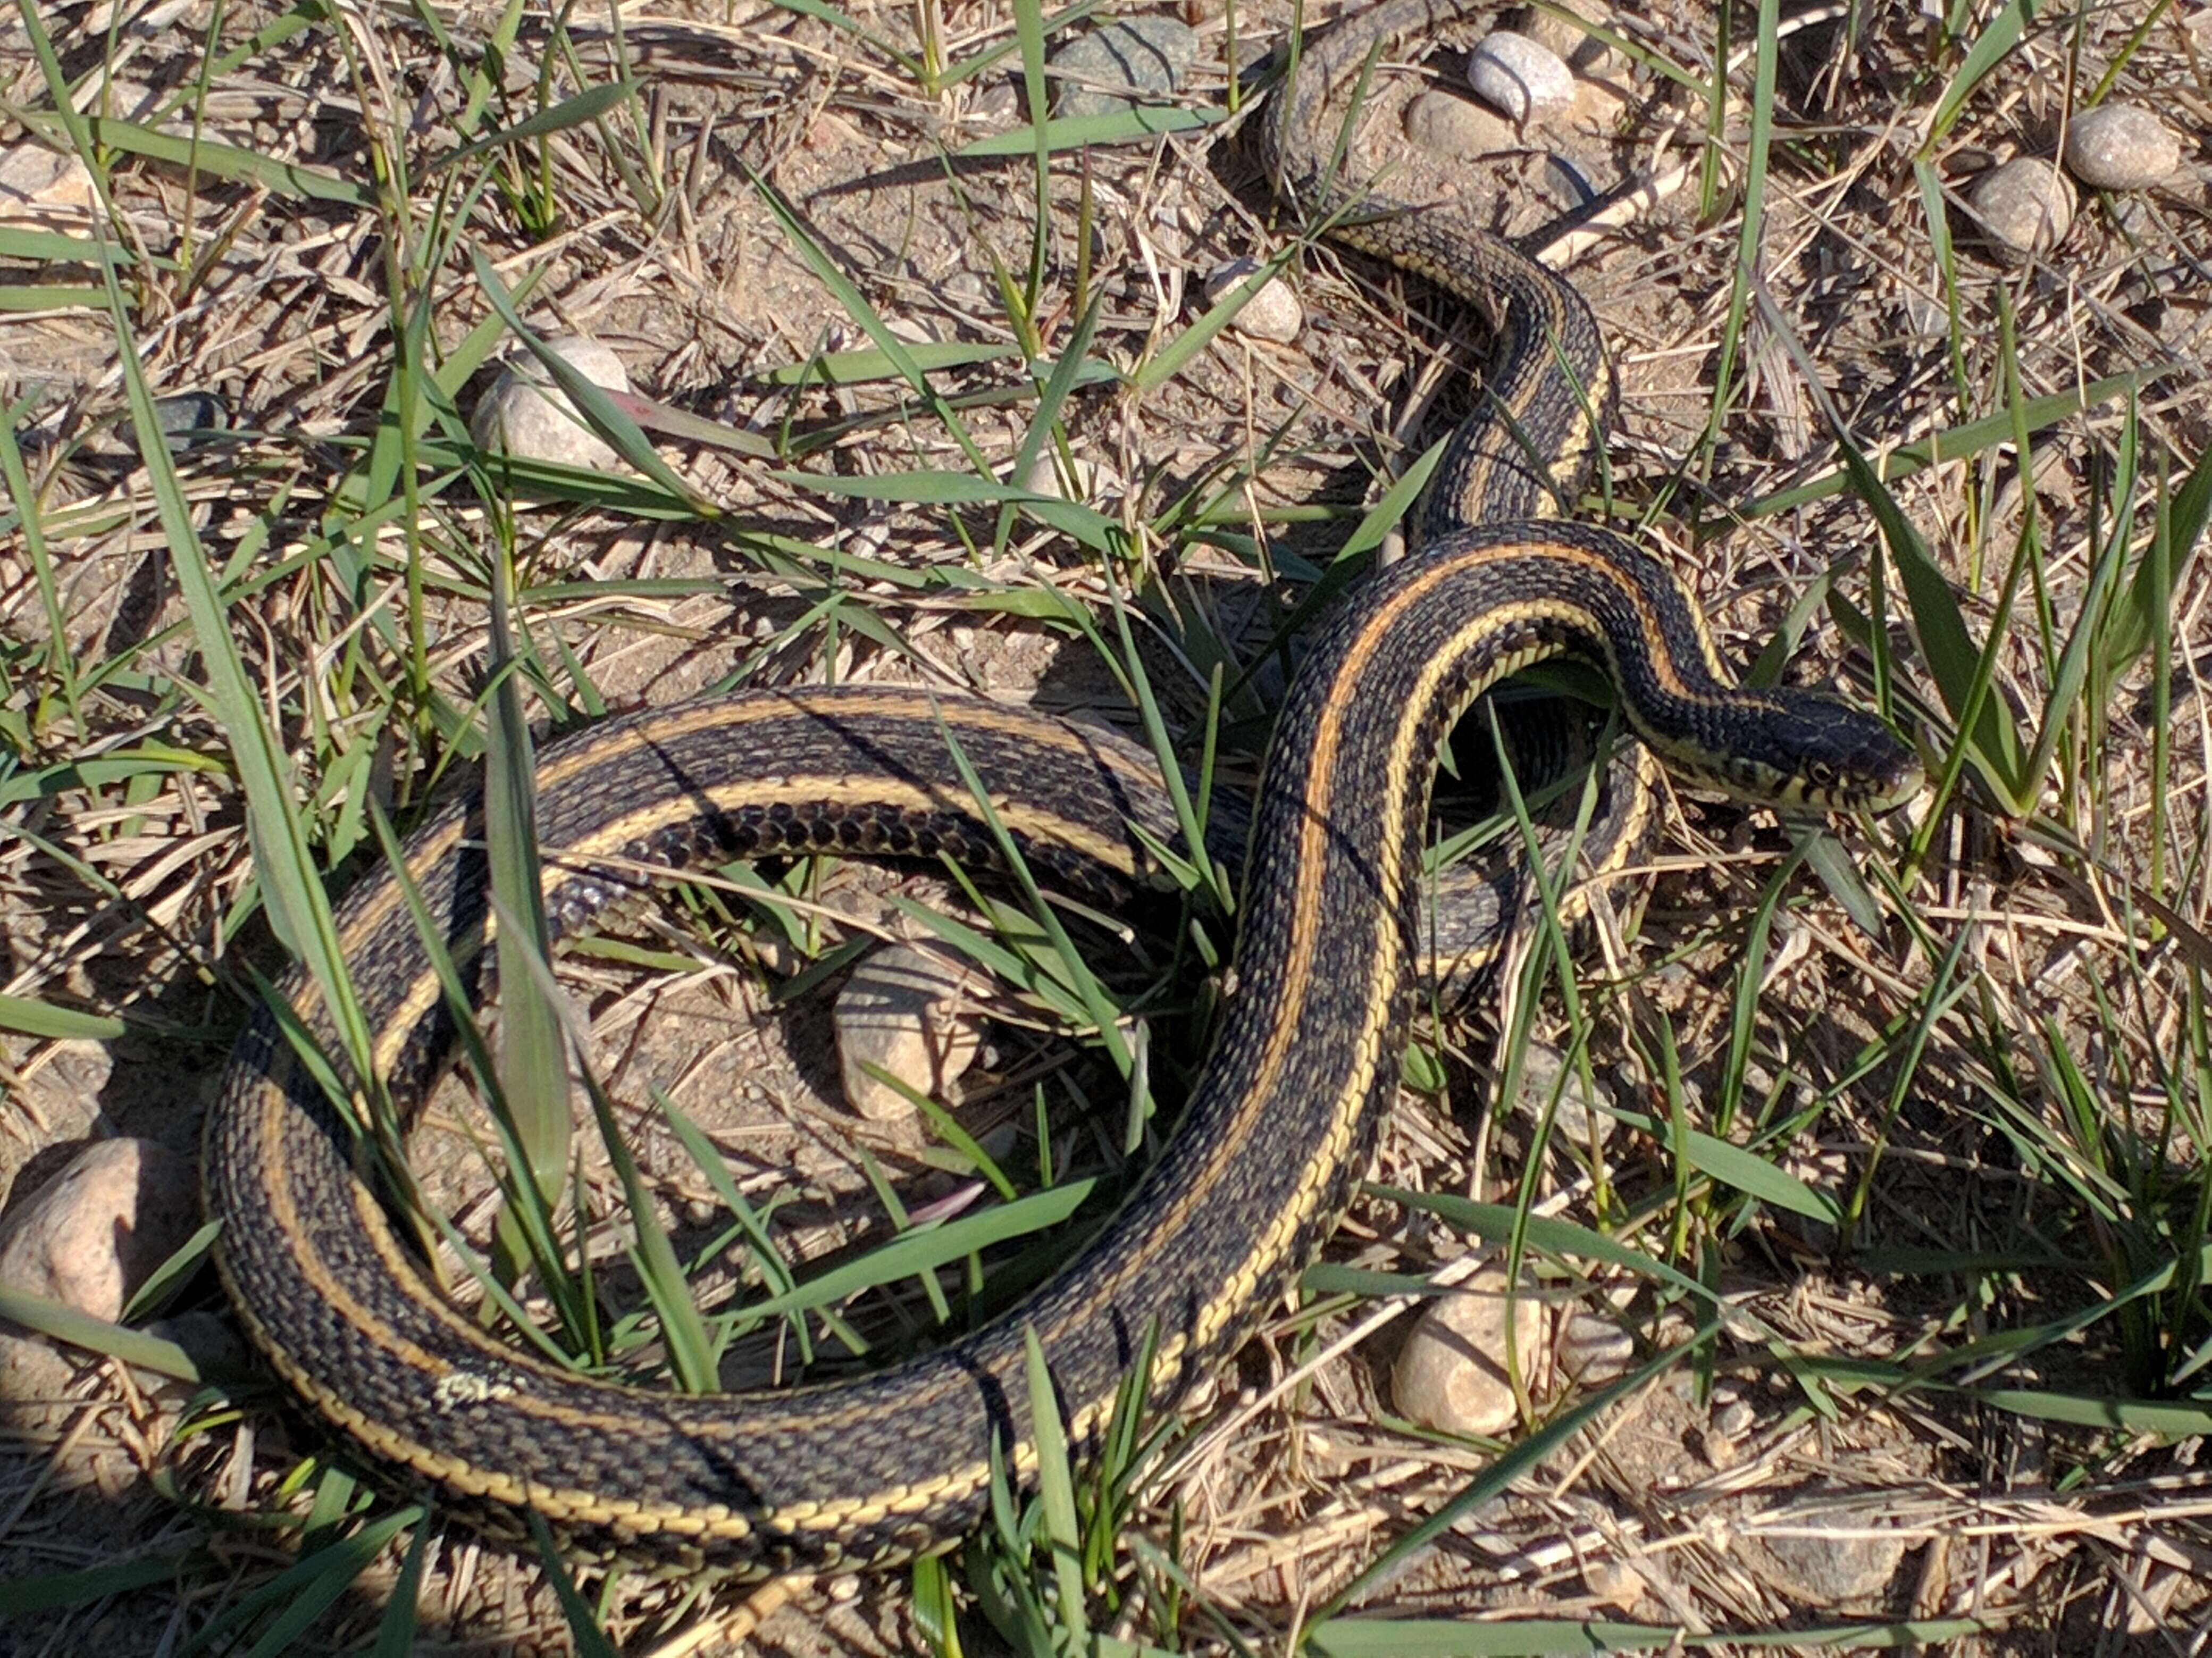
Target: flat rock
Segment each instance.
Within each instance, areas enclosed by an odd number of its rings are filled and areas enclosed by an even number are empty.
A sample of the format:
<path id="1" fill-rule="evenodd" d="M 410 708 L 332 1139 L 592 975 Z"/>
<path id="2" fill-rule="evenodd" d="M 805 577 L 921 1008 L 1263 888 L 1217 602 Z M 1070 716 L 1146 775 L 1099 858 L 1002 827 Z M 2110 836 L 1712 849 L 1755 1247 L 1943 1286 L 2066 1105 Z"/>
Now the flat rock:
<path id="1" fill-rule="evenodd" d="M 2156 183 L 2173 173 L 2181 164 L 2180 140 L 2154 113 L 2135 106 L 2109 103 L 2076 114 L 2069 125 L 2064 148 L 2065 166 L 2080 182 L 2094 188 L 2117 191 L 2136 190 Z"/>
<path id="2" fill-rule="evenodd" d="M 97 210 L 97 197 L 91 178 L 74 153 L 60 153 L 26 141 L 0 150 L 0 222 L 21 228 L 42 228 L 60 230 L 82 230 Z"/>
<path id="3" fill-rule="evenodd" d="M 1578 76 L 1602 74 L 1616 67 L 1619 60 L 1612 47 L 1566 18 L 1549 9 L 1532 9 L 1514 25 L 1516 30 L 1555 53 Z M 1599 8 L 1575 0 L 1567 0 L 1557 9 L 1597 24 L 1605 22 Z"/>
<path id="4" fill-rule="evenodd" d="M 118 1318 L 129 1298 L 152 1272 L 189 1238 L 198 1222 L 198 1189 L 191 1161 L 157 1142 L 132 1138 L 94 1142 L 27 1200 L 13 1205 L 0 1228 L 0 1282 L 108 1321 Z"/>
<path id="5" fill-rule="evenodd" d="M 1196 33 L 1174 18 L 1148 14 L 1115 21 L 1072 40 L 1051 56 L 1051 65 L 1066 75 L 1055 90 L 1054 113 L 1067 118 L 1113 113 L 1133 102 L 1158 99 L 1176 91 L 1196 58 Z"/>

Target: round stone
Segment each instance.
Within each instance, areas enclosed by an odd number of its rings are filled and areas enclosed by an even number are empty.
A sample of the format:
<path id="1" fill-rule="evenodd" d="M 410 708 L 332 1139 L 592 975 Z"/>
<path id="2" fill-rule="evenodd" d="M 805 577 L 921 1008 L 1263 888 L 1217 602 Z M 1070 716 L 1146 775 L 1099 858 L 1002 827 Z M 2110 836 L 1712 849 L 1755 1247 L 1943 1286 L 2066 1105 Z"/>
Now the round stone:
<path id="1" fill-rule="evenodd" d="M 1422 93 L 1408 105 L 1401 120 L 1408 140 L 1427 151 L 1451 161 L 1473 161 L 1521 147 L 1520 137 L 1510 123 L 1485 107 L 1463 97 L 1437 90 Z"/>
<path id="2" fill-rule="evenodd" d="M 1113 113 L 1133 101 L 1158 99 L 1176 91 L 1195 60 L 1198 37 L 1191 28 L 1174 18 L 1150 14 L 1118 20 L 1074 39 L 1052 55 L 1051 65 L 1064 75 L 1054 93 L 1054 112 L 1063 118 Z"/>
<path id="3" fill-rule="evenodd" d="M 2012 257 L 2046 254 L 2062 241 L 2070 228 L 2074 210 L 2073 191 L 2059 171 L 2048 161 L 2021 157 L 1992 168 L 1977 182 L 1970 197 L 1972 211 L 1995 247 Z"/>
<path id="4" fill-rule="evenodd" d="M 2064 148 L 2064 162 L 2075 179 L 2093 188 L 2117 191 L 2139 190 L 2172 175 L 2181 164 L 2180 143 L 2173 132 L 2150 111 L 2130 105 L 2109 104 L 2078 113 L 2069 125 Z"/>
<path id="5" fill-rule="evenodd" d="M 472 437 L 481 448 L 588 470 L 606 471 L 622 465 L 617 452 L 587 426 L 535 355 L 524 352 L 510 359 L 477 407 L 470 425 Z M 628 392 L 630 381 L 617 355 L 604 343 L 584 337 L 560 337 L 545 341 L 547 347 L 596 385 L 613 391 Z"/>
<path id="6" fill-rule="evenodd" d="M 1571 73 L 1557 54 L 1531 38 L 1501 29 L 1490 33 L 1470 54 L 1467 71 L 1468 82 L 1478 95 L 1516 122 L 1524 123 L 1570 106 L 1574 94 Z"/>
<path id="7" fill-rule="evenodd" d="M 1506 1321 L 1510 1316 L 1515 1360 L 1528 1391 L 1536 1394 L 1544 1368 L 1547 1318 L 1533 1285 L 1525 1283 L 1509 1301 L 1504 1272 L 1492 1263 L 1428 1306 L 1408 1336 L 1394 1368 L 1392 1395 L 1400 1413 L 1418 1424 L 1454 1433 L 1491 1436 L 1508 1430 L 1517 1420 L 1518 1406 L 1506 1364 Z"/>
<path id="8" fill-rule="evenodd" d="M 1267 282 L 1249 298 L 1231 319 L 1230 326 L 1249 337 L 1279 343 L 1295 341 L 1303 327 L 1303 313 L 1298 299 L 1279 276 Z M 1204 291 L 1210 305 L 1261 270 L 1261 263 L 1249 258 L 1237 258 L 1218 266 L 1205 278 Z"/>

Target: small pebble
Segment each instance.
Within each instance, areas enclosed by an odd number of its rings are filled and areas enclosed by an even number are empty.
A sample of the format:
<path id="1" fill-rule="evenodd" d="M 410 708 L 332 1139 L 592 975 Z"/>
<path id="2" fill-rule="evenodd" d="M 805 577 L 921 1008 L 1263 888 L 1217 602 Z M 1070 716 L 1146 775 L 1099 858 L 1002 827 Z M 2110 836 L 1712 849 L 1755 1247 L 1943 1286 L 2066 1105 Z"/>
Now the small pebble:
<path id="1" fill-rule="evenodd" d="M 2062 174 L 2047 161 L 2020 157 L 1986 172 L 1974 186 L 1970 199 L 1974 214 L 1997 249 L 2012 256 L 2046 254 L 2062 241 L 2070 228 L 2074 209 L 2073 191 Z"/>
<path id="2" fill-rule="evenodd" d="M 622 465 L 617 452 L 582 421 L 567 395 L 556 386 L 542 363 L 526 350 L 512 356 L 478 404 L 471 422 L 471 437 L 481 448 L 587 470 L 607 471 Z M 550 349 L 599 386 L 627 392 L 630 385 L 626 370 L 611 347 L 583 337 L 559 337 L 545 341 Z"/>
<path id="3" fill-rule="evenodd" d="M 1460 1434 L 1493 1435 L 1507 1430 L 1517 1421 L 1518 1406 L 1505 1368 L 1507 1285 L 1503 1270 L 1491 1264 L 1427 1307 L 1408 1336 L 1394 1368 L 1392 1395 L 1400 1414 L 1424 1425 Z M 1530 1393 L 1540 1392 L 1541 1348 L 1547 1319 L 1533 1285 L 1526 1284 L 1512 1302 L 1515 1361 Z"/>
<path id="4" fill-rule="evenodd" d="M 836 1000 L 835 1020 L 844 1091 L 854 1110 L 872 1121 L 899 1121 L 915 1115 L 915 1107 L 906 1095 L 867 1071 L 872 1065 L 924 1096 L 938 1097 L 974 1063 L 980 1044 L 975 1022 L 963 1010 L 980 976 L 940 953 L 915 944 L 896 944 L 880 948 L 862 960 Z"/>
<path id="5" fill-rule="evenodd" d="M 1573 79 L 1565 64 L 1550 49 L 1523 35 L 1501 30 L 1492 32 L 1472 52 L 1467 67 L 1468 81 L 1478 95 L 1516 122 L 1526 123 L 1570 106 L 1573 98 Z"/>
<path id="6" fill-rule="evenodd" d="M 2124 104 L 2106 104 L 2076 114 L 2069 125 L 2063 150 L 2067 168 L 2084 185 L 2104 190 L 2130 191 L 2153 185 L 2175 173 L 2181 162 L 2180 143 L 2175 134 L 2149 111 Z"/>
<path id="7" fill-rule="evenodd" d="M 1051 65 L 1066 75 L 1055 89 L 1054 112 L 1061 118 L 1114 113 L 1133 101 L 1173 94 L 1195 61 L 1198 41 L 1194 31 L 1174 18 L 1149 14 L 1118 20 L 1074 39 L 1052 55 Z M 1110 89 L 1127 87 L 1126 94 Z"/>
<path id="8" fill-rule="evenodd" d="M 1407 107 L 1402 120 L 1407 137 L 1417 146 L 1449 160 L 1472 161 L 1521 148 L 1521 138 L 1511 124 L 1490 110 L 1463 97 L 1434 89 L 1419 94 Z"/>
<path id="9" fill-rule="evenodd" d="M 1250 337 L 1277 343 L 1294 342 L 1303 327 L 1303 313 L 1298 299 L 1279 276 L 1268 281 L 1247 300 L 1231 321 L 1230 327 Z M 1204 290 L 1209 305 L 1262 269 L 1260 261 L 1242 257 L 1217 266 L 1205 279 Z"/>
<path id="10" fill-rule="evenodd" d="M 128 1299 L 155 1269 L 189 1238 L 198 1223 L 197 1185 L 191 1160 L 156 1142 L 133 1138 L 94 1142 L 26 1200 L 12 1205 L 0 1234 L 0 1282 L 111 1321 L 119 1317 Z"/>

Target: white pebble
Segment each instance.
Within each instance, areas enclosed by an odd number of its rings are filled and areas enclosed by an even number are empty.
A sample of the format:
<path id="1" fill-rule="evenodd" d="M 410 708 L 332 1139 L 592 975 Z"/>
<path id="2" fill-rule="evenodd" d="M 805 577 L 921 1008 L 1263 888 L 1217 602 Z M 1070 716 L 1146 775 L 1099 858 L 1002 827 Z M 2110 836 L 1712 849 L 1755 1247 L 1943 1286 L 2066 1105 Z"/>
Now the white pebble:
<path id="1" fill-rule="evenodd" d="M 1303 312 L 1298 300 L 1281 277 L 1274 277 L 1250 296 L 1231 320 L 1230 326 L 1249 337 L 1279 343 L 1295 341 L 1303 327 Z M 1204 291 L 1210 305 L 1262 269 L 1259 261 L 1241 257 L 1218 266 L 1205 278 Z"/>
<path id="2" fill-rule="evenodd" d="M 1501 29 L 1488 35 L 1471 53 L 1467 70 L 1468 82 L 1478 94 L 1516 121 L 1523 123 L 1571 104 L 1574 81 L 1565 64 L 1552 50 L 1525 36 Z"/>
<path id="3" fill-rule="evenodd" d="M 2091 187 L 2115 191 L 2139 189 L 2158 182 L 2178 170 L 2181 158 L 2180 143 L 2173 132 L 2151 112 L 2129 105 L 2108 104 L 2077 114 L 2069 125 L 2064 149 L 2065 164 L 2077 179 Z"/>
<path id="4" fill-rule="evenodd" d="M 2047 161 L 2021 157 L 1992 168 L 1978 181 L 1970 197 L 1973 212 L 1998 249 L 2014 254 L 2043 254 L 2056 247 L 2070 228 L 2074 209 L 2073 191 L 2062 174 Z"/>
<path id="5" fill-rule="evenodd" d="M 904 1092 L 871 1073 L 872 1066 L 896 1078 L 916 1093 L 937 1098 L 974 1063 L 981 1043 L 976 1023 L 964 1009 L 979 981 L 975 974 L 940 953 L 915 944 L 896 944 L 873 951 L 860 963 L 836 1000 L 835 1018 L 842 1077 L 848 1101 L 859 1114 L 872 1121 L 898 1121 L 913 1115 L 916 1108 Z"/>
<path id="6" fill-rule="evenodd" d="M 1392 1394 L 1399 1413 L 1415 1422 L 1446 1431 L 1474 1435 L 1497 1434 L 1510 1427 L 1517 1418 L 1518 1406 L 1505 1363 L 1507 1308 L 1506 1279 L 1502 1270 L 1492 1264 L 1428 1306 L 1408 1336 L 1394 1368 Z M 1546 1312 L 1534 1285 L 1525 1283 L 1511 1302 L 1515 1361 L 1528 1392 L 1538 1394 L 1545 1365 Z"/>
<path id="7" fill-rule="evenodd" d="M 589 470 L 610 470 L 621 465 L 617 453 L 586 424 L 537 357 L 525 351 L 511 358 L 477 405 L 471 423 L 471 436 L 481 448 Z M 560 337 L 544 342 L 550 349 L 598 386 L 626 392 L 631 385 L 619 357 L 605 343 L 584 337 Z"/>

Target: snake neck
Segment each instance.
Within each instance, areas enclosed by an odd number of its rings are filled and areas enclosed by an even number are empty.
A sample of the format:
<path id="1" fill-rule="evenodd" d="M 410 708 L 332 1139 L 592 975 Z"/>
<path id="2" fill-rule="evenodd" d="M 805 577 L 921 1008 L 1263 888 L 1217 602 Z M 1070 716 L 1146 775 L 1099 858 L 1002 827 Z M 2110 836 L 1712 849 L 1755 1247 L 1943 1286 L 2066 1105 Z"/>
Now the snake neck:
<path id="1" fill-rule="evenodd" d="M 1612 372 L 1594 317 L 1573 286 L 1487 228 L 1467 208 L 1451 201 L 1418 206 L 1395 198 L 1345 166 L 1372 69 L 1386 52 L 1484 9 L 1473 0 L 1386 0 L 1301 47 L 1260 129 L 1262 160 L 1277 194 L 1318 233 L 1421 276 L 1483 313 L 1493 331 L 1481 403 L 1449 440 L 1415 513 L 1411 538 L 1420 547 L 1475 523 L 1545 519 L 1570 512 L 1593 473 L 1617 400 Z"/>

